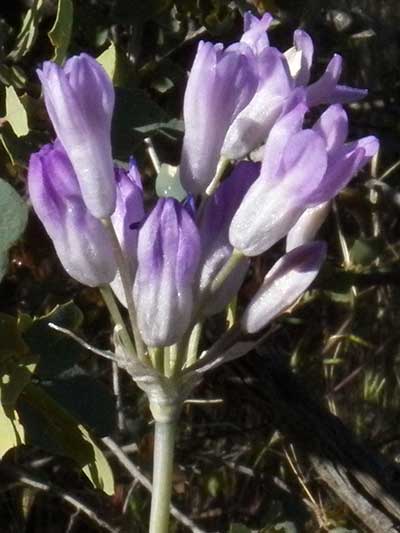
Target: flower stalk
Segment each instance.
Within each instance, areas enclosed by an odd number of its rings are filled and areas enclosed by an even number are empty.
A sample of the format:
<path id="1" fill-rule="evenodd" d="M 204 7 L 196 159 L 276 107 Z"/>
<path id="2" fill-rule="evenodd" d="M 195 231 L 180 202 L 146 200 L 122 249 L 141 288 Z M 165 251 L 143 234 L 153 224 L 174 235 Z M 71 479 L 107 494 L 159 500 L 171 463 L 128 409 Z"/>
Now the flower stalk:
<path id="1" fill-rule="evenodd" d="M 169 520 L 172 484 L 174 453 L 175 441 L 177 425 L 177 419 L 167 421 L 155 421 L 154 444 L 153 469 L 153 485 L 151 507 L 149 533 L 168 533 L 169 527 Z"/>
<path id="2" fill-rule="evenodd" d="M 113 250 L 121 280 L 126 300 L 130 322 L 134 338 L 137 355 L 142 362 L 146 362 L 145 347 L 138 328 L 137 325 L 135 308 L 130 287 L 130 278 L 128 268 L 117 236 L 113 225 L 110 218 L 106 218 L 101 221 L 111 237 Z"/>

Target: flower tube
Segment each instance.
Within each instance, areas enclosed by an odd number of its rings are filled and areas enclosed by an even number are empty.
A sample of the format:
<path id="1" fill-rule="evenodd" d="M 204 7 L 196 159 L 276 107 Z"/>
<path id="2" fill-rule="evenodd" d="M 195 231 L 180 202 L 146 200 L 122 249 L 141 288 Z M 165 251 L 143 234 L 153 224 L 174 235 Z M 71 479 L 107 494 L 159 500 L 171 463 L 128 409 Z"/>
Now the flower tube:
<path id="1" fill-rule="evenodd" d="M 138 264 L 134 287 L 134 300 L 137 312 L 138 327 L 145 343 L 150 346 L 168 346 L 177 342 L 185 332 L 191 321 L 193 304 L 193 284 L 198 268 L 200 253 L 200 241 L 197 228 L 190 214 L 179 202 L 171 198 L 160 198 L 139 231 L 137 254 Z"/>
<path id="2" fill-rule="evenodd" d="M 117 267 L 112 252 L 112 244 L 108 235 L 100 220 L 92 216 L 84 203 L 78 181 L 73 168 L 61 144 L 57 140 L 55 143 L 46 145 L 38 152 L 32 155 L 29 162 L 28 181 L 29 192 L 33 207 L 35 211 L 53 242 L 58 256 L 63 266 L 70 276 L 84 284 L 93 287 L 110 283 L 115 276 Z"/>
<path id="3" fill-rule="evenodd" d="M 203 193 L 214 177 L 220 156 L 221 149 L 227 130 L 234 119 L 243 108 L 248 104 L 256 89 L 257 83 L 253 53 L 248 45 L 244 43 L 235 43 L 224 50 L 222 44 L 214 45 L 208 42 L 200 42 L 188 81 L 184 101 L 184 113 L 185 131 L 180 169 L 182 184 L 189 193 L 196 194 Z"/>
<path id="4" fill-rule="evenodd" d="M 114 90 L 110 79 L 97 61 L 86 54 L 81 54 L 68 60 L 63 68 L 52 62 L 45 62 L 38 74 L 42 84 L 46 107 L 56 133 L 71 162 L 78 180 L 84 201 L 92 215 L 98 218 L 111 216 L 115 208 L 116 189 L 111 148 L 111 121 L 114 105 Z"/>
<path id="5" fill-rule="evenodd" d="M 326 256 L 326 243 L 319 241 L 305 244 L 293 250 L 278 260 L 265 277 L 262 285 L 250 302 L 243 315 L 241 322 L 242 329 L 248 333 L 252 334 L 257 332 L 263 328 L 273 319 L 293 304 L 297 299 L 309 286 L 317 275 Z"/>

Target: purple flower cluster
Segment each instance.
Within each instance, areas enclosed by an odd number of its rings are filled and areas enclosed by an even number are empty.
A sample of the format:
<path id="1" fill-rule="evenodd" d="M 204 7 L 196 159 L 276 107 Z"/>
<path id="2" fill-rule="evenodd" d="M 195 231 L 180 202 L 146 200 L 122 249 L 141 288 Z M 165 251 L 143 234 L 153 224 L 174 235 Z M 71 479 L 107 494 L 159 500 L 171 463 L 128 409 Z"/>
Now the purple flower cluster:
<path id="1" fill-rule="evenodd" d="M 296 300 L 315 278 L 325 257 L 327 247 L 321 242 L 311 242 L 329 210 L 330 201 L 372 157 L 378 151 L 378 140 L 371 136 L 347 143 L 348 117 L 341 104 L 362 98 L 367 92 L 338 84 L 343 60 L 335 54 L 320 79 L 309 85 L 314 43 L 306 32 L 297 29 L 294 35 L 294 46 L 284 53 L 271 46 L 266 31 L 272 20 L 268 14 L 259 19 L 246 13 L 244 32 L 240 41 L 224 49 L 221 44 L 200 43 L 189 78 L 184 101 L 185 132 L 180 169 L 180 178 L 191 200 L 181 203 L 172 198 L 160 198 L 149 212 L 145 214 L 141 179 L 135 164 L 127 171 L 114 167 L 111 152 L 110 129 L 114 100 L 113 85 L 97 62 L 85 54 L 70 59 L 63 68 L 47 61 L 39 72 L 47 109 L 58 139 L 31 156 L 28 178 L 30 196 L 34 208 L 54 243 L 58 255 L 67 272 L 78 281 L 91 286 L 110 284 L 122 303 L 127 304 L 105 219 L 112 222 L 127 266 L 140 335 L 148 346 L 168 346 L 178 342 L 195 322 L 224 309 L 238 292 L 248 269 L 251 257 L 261 254 L 286 236 L 287 253 L 272 268 L 242 316 L 241 327 L 245 332 L 255 333 Z M 329 105 L 315 123 L 304 128 L 304 119 L 310 108 L 322 104 Z M 228 160 L 232 163 L 231 173 L 219 184 L 218 163 Z M 262 164 L 243 159 L 255 150 L 262 154 Z M 220 280 L 221 274 L 233 257 L 239 258 Z"/>

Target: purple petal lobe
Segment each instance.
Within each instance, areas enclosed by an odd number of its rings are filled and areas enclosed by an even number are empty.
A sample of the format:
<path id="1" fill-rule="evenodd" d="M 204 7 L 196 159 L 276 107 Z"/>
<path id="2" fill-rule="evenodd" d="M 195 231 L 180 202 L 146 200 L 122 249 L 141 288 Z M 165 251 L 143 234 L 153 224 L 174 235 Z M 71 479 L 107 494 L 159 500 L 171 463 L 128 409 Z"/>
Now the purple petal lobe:
<path id="1" fill-rule="evenodd" d="M 244 33 L 240 41 L 248 44 L 257 55 L 269 46 L 269 40 L 266 32 L 274 18 L 269 13 L 265 13 L 260 20 L 249 11 L 244 14 Z"/>
<path id="2" fill-rule="evenodd" d="M 334 156 L 335 152 L 342 147 L 347 138 L 348 132 L 348 120 L 346 112 L 340 104 L 331 105 L 321 116 L 317 123 L 314 125 L 313 130 L 320 134 L 325 140 L 327 149 L 330 155 Z"/>

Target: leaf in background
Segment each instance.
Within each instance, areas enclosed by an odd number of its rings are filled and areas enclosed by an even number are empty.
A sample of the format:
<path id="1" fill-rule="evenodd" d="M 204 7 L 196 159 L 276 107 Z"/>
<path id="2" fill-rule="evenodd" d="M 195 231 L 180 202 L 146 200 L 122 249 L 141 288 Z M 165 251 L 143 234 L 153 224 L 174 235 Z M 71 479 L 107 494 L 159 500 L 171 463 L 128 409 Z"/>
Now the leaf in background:
<path id="1" fill-rule="evenodd" d="M 154 124 L 156 128 L 159 123 L 167 122 L 170 118 L 164 110 L 160 107 L 147 95 L 145 91 L 139 89 L 131 90 L 116 87 L 116 100 L 115 109 L 113 117 L 112 138 L 113 138 L 114 156 L 118 159 L 127 160 L 133 151 L 134 145 L 151 133 L 149 131 L 143 132 L 141 129 Z"/>
<path id="2" fill-rule="evenodd" d="M 56 63 L 61 64 L 63 63 L 66 57 L 72 34 L 73 16 L 73 7 L 72 0 L 58 0 L 58 3 L 56 19 L 48 34 L 50 40 L 55 49 L 53 59 Z"/>
<path id="3" fill-rule="evenodd" d="M 29 132 L 28 120 L 26 111 L 15 90 L 12 86 L 8 86 L 10 87 L 6 87 L 6 116 L 5 118 L 11 126 L 15 134 L 19 137 L 27 135 Z"/>
<path id="4" fill-rule="evenodd" d="M 32 352 L 39 355 L 39 362 L 35 373 L 42 379 L 47 379 L 56 377 L 74 366 L 77 362 L 82 349 L 75 341 L 69 338 L 64 334 L 51 329 L 48 324 L 51 322 L 61 327 L 71 330 L 76 330 L 81 324 L 83 320 L 83 315 L 80 309 L 71 301 L 65 304 L 56 306 L 51 312 L 44 316 L 35 319 L 32 325 L 23 335 L 25 341 Z"/>
<path id="5" fill-rule="evenodd" d="M 0 64 L 0 82 L 6 86 L 11 85 L 16 88 L 20 89 L 24 87 L 27 81 L 27 77 L 25 73 L 24 73 L 22 69 L 15 65 L 11 67 L 7 66 L 3 64 Z"/>
<path id="6" fill-rule="evenodd" d="M 89 433 L 81 424 L 40 387 L 30 383 L 23 391 L 18 408 L 27 436 L 27 441 L 53 453 L 61 454 L 71 458 L 78 464 L 95 487 L 110 495 L 114 494 L 114 481 L 112 471 L 106 458 Z"/>
<path id="7" fill-rule="evenodd" d="M 12 356 L 21 356 L 28 353 L 28 347 L 22 338 L 18 320 L 14 317 L 0 312 L 0 370 L 1 368 L 1 364 Z"/>
<path id="8" fill-rule="evenodd" d="M 182 201 L 187 195 L 187 193 L 182 186 L 179 177 L 178 171 L 178 167 L 163 163 L 161 166 L 160 171 L 156 179 L 155 185 L 156 193 L 160 197 L 172 197 L 178 200 L 178 201 Z"/>
<path id="9" fill-rule="evenodd" d="M 5 261 L 6 255 L 10 247 L 21 235 L 26 225 L 27 220 L 28 210 L 26 205 L 16 191 L 5 181 L 0 178 L 0 256 L 1 260 L 0 279 L 4 276 L 6 269 L 7 261 Z"/>
<path id="10" fill-rule="evenodd" d="M 375 260 L 382 254 L 385 249 L 385 240 L 381 237 L 373 237 L 371 238 L 360 238 L 355 240 L 350 250 L 350 259 L 353 264 L 365 266 L 371 264 Z"/>
<path id="11" fill-rule="evenodd" d="M 38 28 L 41 16 L 44 2 L 43 0 L 34 0 L 32 6 L 25 15 L 22 25 L 22 27 L 17 37 L 14 49 L 9 55 L 9 59 L 17 62 L 28 53 L 35 42 L 38 34 Z"/>
<path id="12" fill-rule="evenodd" d="M 116 73 L 117 63 L 117 55 L 115 45 L 112 41 L 107 49 L 98 56 L 97 60 L 101 65 L 107 73 L 113 81 Z"/>
<path id="13" fill-rule="evenodd" d="M 129 24 L 134 25 L 142 24 L 147 21 L 154 18 L 171 6 L 173 0 L 157 0 L 135 1 L 128 2 L 125 0 L 116 0 L 112 13 L 112 17 L 119 23 L 125 25 Z"/>
<path id="14" fill-rule="evenodd" d="M 18 413 L 14 410 L 6 414 L 1 404 L 0 405 L 0 425 L 1 429 L 0 436 L 0 460 L 8 450 L 17 446 L 25 443 L 25 431 L 19 420 Z"/>
<path id="15" fill-rule="evenodd" d="M 107 387 L 90 375 L 85 375 L 80 368 L 80 373 L 70 375 L 66 374 L 48 382 L 43 383 L 44 390 L 57 402 L 87 427 L 95 431 L 96 435 L 100 437 L 109 435 L 115 430 L 116 414 L 114 397 Z M 71 370 L 79 370 L 78 366 Z"/>

